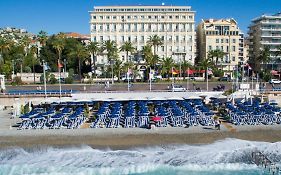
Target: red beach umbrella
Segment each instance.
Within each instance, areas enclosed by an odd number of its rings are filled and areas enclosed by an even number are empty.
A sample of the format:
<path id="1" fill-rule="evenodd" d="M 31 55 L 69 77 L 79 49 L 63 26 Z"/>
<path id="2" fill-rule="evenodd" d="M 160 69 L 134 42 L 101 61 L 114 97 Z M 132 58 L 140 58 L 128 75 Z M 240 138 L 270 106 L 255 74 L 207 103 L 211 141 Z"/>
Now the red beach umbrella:
<path id="1" fill-rule="evenodd" d="M 156 122 L 161 121 L 161 117 L 159 116 L 155 116 L 151 119 Z"/>

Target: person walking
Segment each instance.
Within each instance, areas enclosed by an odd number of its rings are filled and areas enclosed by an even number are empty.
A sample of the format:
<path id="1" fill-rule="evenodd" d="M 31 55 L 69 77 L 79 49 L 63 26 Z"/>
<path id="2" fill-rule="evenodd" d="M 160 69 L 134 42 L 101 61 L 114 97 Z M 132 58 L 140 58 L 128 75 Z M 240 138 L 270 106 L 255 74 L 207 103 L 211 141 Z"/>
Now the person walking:
<path id="1" fill-rule="evenodd" d="M 218 130 L 220 130 L 220 126 L 221 122 L 218 118 L 215 123 L 215 128 Z"/>

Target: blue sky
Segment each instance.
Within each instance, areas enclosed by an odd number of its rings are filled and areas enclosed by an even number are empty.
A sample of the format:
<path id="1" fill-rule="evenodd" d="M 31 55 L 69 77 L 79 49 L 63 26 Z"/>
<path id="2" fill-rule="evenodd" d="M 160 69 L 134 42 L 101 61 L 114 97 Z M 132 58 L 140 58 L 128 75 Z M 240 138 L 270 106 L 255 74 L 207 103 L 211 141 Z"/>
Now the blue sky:
<path id="1" fill-rule="evenodd" d="M 187 5 L 192 6 L 192 8 L 196 13 L 196 24 L 202 19 L 211 18 L 235 18 L 243 32 L 246 33 L 251 20 L 252 19 L 263 14 L 273 14 L 281 11 L 281 0 L 184 0 L 124 0 L 120 1 L 106 0 L 0 0 L 0 27 L 10 26 L 15 27 L 24 28 L 33 33 L 37 33 L 41 30 L 47 31 L 50 34 L 61 32 L 70 32 L 70 31 L 83 33 L 85 34 L 89 33 L 89 15 L 88 11 L 92 10 L 93 6 L 98 5 L 136 5 L 140 4 L 145 5 L 159 5 L 163 2 L 167 5 Z"/>

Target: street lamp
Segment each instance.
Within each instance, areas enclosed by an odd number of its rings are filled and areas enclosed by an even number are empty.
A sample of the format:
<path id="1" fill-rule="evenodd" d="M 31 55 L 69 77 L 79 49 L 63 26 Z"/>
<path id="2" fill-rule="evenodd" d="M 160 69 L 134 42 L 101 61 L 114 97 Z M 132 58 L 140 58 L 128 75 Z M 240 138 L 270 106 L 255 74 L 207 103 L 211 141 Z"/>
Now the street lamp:
<path id="1" fill-rule="evenodd" d="M 46 67 L 45 62 L 46 61 L 42 60 L 43 64 L 43 71 L 44 85 L 44 90 L 45 98 L 47 98 L 47 94 L 46 85 L 46 69 L 47 65 Z"/>
<path id="2" fill-rule="evenodd" d="M 115 63 L 114 60 L 109 61 L 111 62 L 111 66 L 112 74 L 112 84 L 114 84 L 114 78 L 113 65 Z"/>

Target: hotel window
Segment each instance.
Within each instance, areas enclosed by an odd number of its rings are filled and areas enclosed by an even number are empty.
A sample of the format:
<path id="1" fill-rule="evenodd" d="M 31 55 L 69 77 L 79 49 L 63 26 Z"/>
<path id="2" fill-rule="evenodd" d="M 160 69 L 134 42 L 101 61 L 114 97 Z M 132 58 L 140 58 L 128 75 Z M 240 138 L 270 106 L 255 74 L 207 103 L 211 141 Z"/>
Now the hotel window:
<path id="1" fill-rule="evenodd" d="M 236 59 L 233 55 L 232 60 L 232 61 L 236 61 L 234 60 Z"/>
<path id="2" fill-rule="evenodd" d="M 103 36 L 100 36 L 100 41 L 103 41 Z"/>
<path id="3" fill-rule="evenodd" d="M 163 19 L 166 17 L 162 16 L 160 17 Z"/>
<path id="4" fill-rule="evenodd" d="M 128 40 L 130 43 L 131 41 L 131 37 L 129 35 Z"/>
<path id="5" fill-rule="evenodd" d="M 234 46 L 232 46 L 232 51 L 235 52 L 236 51 L 236 47 Z"/>
<path id="6" fill-rule="evenodd" d="M 172 16 L 169 16 L 169 19 L 172 19 Z"/>
<path id="7" fill-rule="evenodd" d="M 116 19 L 116 16 L 111 17 L 114 19 Z"/>
<path id="8" fill-rule="evenodd" d="M 166 47 L 162 46 L 161 47 L 162 52 L 164 52 L 165 48 Z"/>
<path id="9" fill-rule="evenodd" d="M 221 43 L 224 43 L 224 39 L 221 39 Z"/>
<path id="10" fill-rule="evenodd" d="M 236 43 L 236 39 L 232 39 L 234 40 L 231 42 Z"/>
<path id="11" fill-rule="evenodd" d="M 172 51 L 173 47 L 171 45 L 169 50 Z"/>
<path id="12" fill-rule="evenodd" d="M 92 19 L 96 19 L 96 16 L 93 16 Z"/>
<path id="13" fill-rule="evenodd" d="M 116 28 L 116 24 L 113 24 L 113 31 L 116 31 L 117 27 Z"/>
<path id="14" fill-rule="evenodd" d="M 176 49 L 177 52 L 179 52 L 179 46 L 177 46 Z"/>
<path id="15" fill-rule="evenodd" d="M 226 39 L 226 43 L 229 43 L 229 39 Z"/>
<path id="16" fill-rule="evenodd" d="M 137 24 L 134 24 L 134 32 L 137 32 Z"/>
<path id="17" fill-rule="evenodd" d="M 100 25 L 100 31 L 103 31 L 103 25 Z"/>
<path id="18" fill-rule="evenodd" d="M 216 39 L 216 43 L 219 43 L 219 39 Z"/>
<path id="19" fill-rule="evenodd" d="M 179 36 L 176 36 L 176 42 L 180 41 L 179 40 Z"/>
<path id="20" fill-rule="evenodd" d="M 127 19 L 131 19 L 131 16 L 127 16 Z"/>
<path id="21" fill-rule="evenodd" d="M 125 25 L 123 24 L 121 24 L 121 31 L 124 31 L 125 29 Z"/>
<path id="22" fill-rule="evenodd" d="M 128 31 L 131 31 L 131 24 L 128 24 Z"/>
<path id="23" fill-rule="evenodd" d="M 186 19 L 186 16 L 182 16 L 182 19 Z"/>
<path id="24" fill-rule="evenodd" d="M 189 16 L 189 19 L 193 19 L 193 16 Z"/>
<path id="25" fill-rule="evenodd" d="M 184 35 L 183 37 L 183 41 L 185 42 L 186 41 L 186 37 Z"/>
<path id="26" fill-rule="evenodd" d="M 110 16 L 107 16 L 106 19 L 110 19 Z"/>
<path id="27" fill-rule="evenodd" d="M 136 35 L 134 38 L 134 42 L 137 42 L 138 38 Z"/>
<path id="28" fill-rule="evenodd" d="M 96 37 L 93 37 L 93 41 L 97 42 L 96 41 Z"/>
<path id="29" fill-rule="evenodd" d="M 151 31 L 151 24 L 148 24 L 148 31 Z"/>
<path id="30" fill-rule="evenodd" d="M 137 19 L 139 17 L 135 16 L 134 15 L 134 19 Z"/>
<path id="31" fill-rule="evenodd" d="M 92 25 L 92 30 L 95 31 L 96 31 L 96 25 Z"/>
<path id="32" fill-rule="evenodd" d="M 209 51 L 213 50 L 212 49 L 212 46 L 210 44 L 209 46 Z"/>
<path id="33" fill-rule="evenodd" d="M 141 31 L 144 31 L 145 27 L 145 26 L 142 22 L 141 27 Z"/>
<path id="34" fill-rule="evenodd" d="M 179 16 L 175 16 L 176 19 L 179 19 Z"/>
<path id="35" fill-rule="evenodd" d="M 110 26 L 111 25 L 107 24 L 107 29 L 105 30 L 109 31 L 110 30 Z"/>
<path id="36" fill-rule="evenodd" d="M 146 17 L 142 16 L 141 15 L 141 19 L 144 19 Z"/>
<path id="37" fill-rule="evenodd" d="M 162 37 L 161 35 L 161 40 L 164 41 L 165 40 L 163 35 Z"/>
<path id="38" fill-rule="evenodd" d="M 222 52 L 224 49 L 222 45 L 221 48 Z"/>
<path id="39" fill-rule="evenodd" d="M 141 36 L 141 41 L 144 42 L 144 36 Z"/>
<path id="40" fill-rule="evenodd" d="M 229 46 L 226 46 L 226 52 L 229 52 Z"/>
<path id="41" fill-rule="evenodd" d="M 125 37 L 123 36 L 121 36 L 121 41 L 124 42 L 125 41 Z"/>
<path id="42" fill-rule="evenodd" d="M 103 16 L 100 16 L 100 19 L 103 19 Z"/>
<path id="43" fill-rule="evenodd" d="M 148 19 L 151 19 L 151 16 L 148 16 Z"/>

